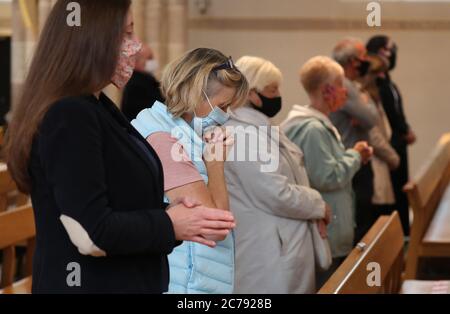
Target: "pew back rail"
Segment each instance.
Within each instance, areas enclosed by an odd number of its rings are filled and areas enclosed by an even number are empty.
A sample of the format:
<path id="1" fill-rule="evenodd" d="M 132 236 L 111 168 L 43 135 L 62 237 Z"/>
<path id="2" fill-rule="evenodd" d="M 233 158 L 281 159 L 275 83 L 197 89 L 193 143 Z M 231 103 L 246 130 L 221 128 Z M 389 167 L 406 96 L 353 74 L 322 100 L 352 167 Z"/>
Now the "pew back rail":
<path id="1" fill-rule="evenodd" d="M 372 294 L 381 293 L 386 294 L 399 293 L 401 286 L 401 278 L 403 267 L 403 252 L 404 240 L 402 228 L 398 213 L 394 212 L 391 216 L 381 216 L 341 265 L 320 290 L 318 294 Z"/>
<path id="2" fill-rule="evenodd" d="M 32 261 L 34 248 L 35 234 L 35 228 L 33 210 L 31 206 L 25 206 L 16 209 L 1 213 L 0 214 L 0 228 L 1 232 L 0 243 L 0 250 L 3 250 L 3 255 L 2 274 L 0 284 L 0 288 L 3 288 L 12 286 L 14 282 L 16 270 L 16 244 L 26 241 L 28 251 L 26 257 L 24 270 L 25 276 L 31 276 L 32 272 Z"/>
<path id="3" fill-rule="evenodd" d="M 433 257 L 450 257 L 450 190 L 446 191 L 448 188 L 450 180 L 450 133 L 443 135 L 434 149 L 426 162 L 415 177 L 406 185 L 404 189 L 408 196 L 409 201 L 414 214 L 414 218 L 411 229 L 411 237 L 408 253 L 405 279 L 415 279 L 417 276 L 419 258 L 424 256 Z"/>

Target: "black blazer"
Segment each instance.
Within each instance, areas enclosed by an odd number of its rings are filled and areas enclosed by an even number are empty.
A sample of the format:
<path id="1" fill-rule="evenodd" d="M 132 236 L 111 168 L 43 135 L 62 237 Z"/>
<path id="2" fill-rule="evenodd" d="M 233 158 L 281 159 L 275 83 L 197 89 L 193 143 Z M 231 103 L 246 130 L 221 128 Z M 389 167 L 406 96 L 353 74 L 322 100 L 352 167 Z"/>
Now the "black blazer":
<path id="1" fill-rule="evenodd" d="M 167 291 L 169 277 L 167 257 L 177 243 L 171 221 L 165 210 L 167 205 L 163 203 L 163 174 L 161 164 L 154 150 L 138 133 L 109 99 L 103 93 L 99 99 L 91 95 L 63 99 L 54 104 L 44 118 L 33 144 L 29 168 L 32 181 L 31 196 L 35 214 L 37 236 L 33 272 L 33 293 L 161 293 Z M 79 222 L 97 247 L 106 252 L 106 257 L 82 256 L 70 239 L 60 219 L 62 214 Z M 75 282 L 77 265 L 81 271 L 81 286 L 70 287 L 66 281 Z"/>

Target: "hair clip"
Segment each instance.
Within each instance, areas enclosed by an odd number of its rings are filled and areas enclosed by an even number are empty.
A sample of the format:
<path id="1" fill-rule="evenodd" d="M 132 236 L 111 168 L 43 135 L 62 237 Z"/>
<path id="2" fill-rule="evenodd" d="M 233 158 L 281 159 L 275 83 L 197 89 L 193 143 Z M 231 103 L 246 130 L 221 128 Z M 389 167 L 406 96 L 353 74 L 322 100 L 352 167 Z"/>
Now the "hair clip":
<path id="1" fill-rule="evenodd" d="M 226 62 L 214 68 L 213 69 L 214 72 L 221 70 L 228 69 L 236 69 L 236 68 L 231 56 L 230 56 Z"/>

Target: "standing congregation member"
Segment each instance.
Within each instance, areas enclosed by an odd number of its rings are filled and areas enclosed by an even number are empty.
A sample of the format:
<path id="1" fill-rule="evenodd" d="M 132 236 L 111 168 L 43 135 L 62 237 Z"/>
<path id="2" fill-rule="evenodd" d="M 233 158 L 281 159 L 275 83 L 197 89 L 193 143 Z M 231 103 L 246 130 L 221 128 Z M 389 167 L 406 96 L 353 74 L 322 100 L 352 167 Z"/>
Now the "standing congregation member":
<path id="1" fill-rule="evenodd" d="M 416 142 L 416 136 L 412 129 L 407 121 L 403 106 L 403 99 L 397 85 L 392 81 L 390 72 L 395 69 L 397 62 L 397 46 L 393 40 L 384 35 L 379 35 L 371 38 L 366 45 L 368 52 L 388 58 L 390 64 L 388 69 L 384 72 L 379 74 L 377 81 L 381 102 L 386 113 L 392 132 L 390 142 L 400 157 L 400 166 L 391 172 L 391 178 L 394 189 L 396 201 L 395 209 L 399 211 L 404 232 L 407 237 L 410 233 L 409 212 L 409 205 L 407 195 L 403 192 L 403 188 L 409 179 L 408 153 L 407 148 Z"/>
<path id="2" fill-rule="evenodd" d="M 389 62 L 387 58 L 371 54 L 369 56 L 371 64 L 368 74 L 361 80 L 363 90 L 367 92 L 372 102 L 376 107 L 379 115 L 377 125 L 369 132 L 369 140 L 370 144 L 374 149 L 374 155 L 371 163 L 374 175 L 374 192 L 372 200 L 374 210 L 372 223 L 375 223 L 379 216 L 384 215 L 390 215 L 395 208 L 395 197 L 390 175 L 390 170 L 394 170 L 398 168 L 400 161 L 399 156 L 391 145 L 390 140 L 392 132 L 385 112 L 382 106 L 377 84 L 377 78 L 380 73 L 384 73 L 389 66 Z"/>
<path id="3" fill-rule="evenodd" d="M 271 136 L 271 124 L 269 118 L 273 117 L 281 110 L 282 102 L 279 89 L 282 78 L 280 70 L 272 63 L 261 58 L 246 56 L 237 61 L 236 65 L 249 81 L 250 91 L 246 104 L 240 107 L 233 107 L 230 121 L 225 125 L 235 131 L 235 146 L 230 155 L 235 157 L 233 161 L 226 161 L 225 172 L 229 190 L 231 207 L 239 224 L 236 229 L 236 282 L 234 292 L 247 294 L 282 293 L 315 293 L 315 263 L 314 246 L 311 231 L 312 223 L 321 223 L 326 234 L 325 224 L 329 222 L 331 211 L 318 192 L 310 188 L 303 162 L 303 152 L 277 128 L 273 128 L 277 138 Z M 264 162 L 260 160 L 240 160 L 234 156 L 234 152 L 243 156 L 257 156 L 262 153 L 270 154 L 262 159 L 276 162 L 275 169 L 264 171 Z M 275 147 L 273 151 L 263 151 L 260 142 L 272 142 L 267 147 Z"/>
<path id="4" fill-rule="evenodd" d="M 343 107 L 330 115 L 330 119 L 341 135 L 345 148 L 352 148 L 359 141 L 369 141 L 369 132 L 377 123 L 378 113 L 375 107 L 366 94 L 361 91 L 361 87 L 358 81 L 367 74 L 370 64 L 367 58 L 367 53 L 363 42 L 355 38 L 347 38 L 340 41 L 333 50 L 333 58 L 343 67 L 345 76 L 344 85 L 347 90 L 347 100 Z M 373 209 L 372 202 L 374 191 L 374 175 L 370 161 L 366 165 L 362 165 L 361 168 L 354 177 L 353 182 L 353 186 L 355 193 L 356 224 L 355 237 L 355 241 L 358 241 L 365 235 L 372 225 L 373 219 Z"/>
<path id="5" fill-rule="evenodd" d="M 79 0 L 83 22 L 81 27 L 69 27 L 66 22 L 69 0 L 59 0 L 52 9 L 42 33 L 19 101 L 14 108 L 6 140 L 6 148 L 8 167 L 20 190 L 31 194 L 36 224 L 36 246 L 33 269 L 33 293 L 162 293 L 168 290 L 169 272 L 167 257 L 180 240 L 196 241 L 214 247 L 214 241 L 204 239 L 203 234 L 220 235 L 229 230 L 234 222 L 232 215 L 224 211 L 196 206 L 200 203 L 183 198 L 175 201 L 169 206 L 163 202 L 163 170 L 158 157 L 150 145 L 134 129 L 112 102 L 101 91 L 111 82 L 122 89 L 132 74 L 135 56 L 142 45 L 135 38 L 129 0 Z M 70 286 L 67 278 L 70 265 L 78 265 L 80 273 L 76 286 Z"/>
<path id="6" fill-rule="evenodd" d="M 232 105 L 238 105 L 245 101 L 248 91 L 247 79 L 233 66 L 232 61 L 215 49 L 200 48 L 188 52 L 171 63 L 163 73 L 162 91 L 167 103 L 156 102 L 152 108 L 143 110 L 131 124 L 141 133 L 156 150 L 162 161 L 165 175 L 164 180 L 164 190 L 167 199 L 172 200 L 184 195 L 189 195 L 207 206 L 219 208 L 228 213 L 230 208 L 224 174 L 224 162 L 228 150 L 233 140 L 217 127 L 222 125 L 230 118 L 226 110 Z M 175 250 L 169 257 L 171 275 L 169 293 L 229 293 L 233 292 L 234 266 L 234 238 L 232 233 L 225 232 L 222 236 L 212 239 L 220 241 L 216 248 L 209 248 L 193 242 L 186 242 Z M 210 146 L 222 149 L 222 156 L 214 156 Z M 212 235 L 205 233 L 207 239 Z"/>
<path id="7" fill-rule="evenodd" d="M 366 142 L 357 142 L 353 149 L 345 149 L 339 133 L 329 119 L 330 113 L 338 111 L 346 102 L 346 90 L 344 86 L 344 71 L 340 65 L 328 57 L 319 56 L 311 59 L 302 68 L 300 74 L 302 84 L 308 95 L 310 100 L 309 106 L 303 106 L 295 105 L 282 126 L 289 138 L 304 151 L 305 167 L 312 187 L 320 192 L 323 198 L 332 207 L 333 219 L 328 228 L 329 239 L 333 258 L 333 264 L 327 272 L 322 273 L 318 281 L 322 285 L 337 268 L 353 248 L 354 232 L 354 207 L 352 185 L 352 180 L 362 164 L 367 164 L 373 152 Z"/>

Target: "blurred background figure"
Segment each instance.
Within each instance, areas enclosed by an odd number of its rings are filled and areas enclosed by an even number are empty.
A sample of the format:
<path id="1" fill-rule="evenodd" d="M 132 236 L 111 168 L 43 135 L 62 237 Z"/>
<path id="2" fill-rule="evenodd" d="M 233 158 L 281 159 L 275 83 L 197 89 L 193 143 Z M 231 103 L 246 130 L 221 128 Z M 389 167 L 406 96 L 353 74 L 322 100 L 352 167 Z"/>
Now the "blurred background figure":
<path id="1" fill-rule="evenodd" d="M 380 99 L 392 130 L 391 144 L 400 157 L 400 166 L 395 170 L 391 172 L 391 176 L 395 194 L 396 200 L 395 208 L 399 211 L 405 235 L 409 235 L 409 206 L 407 196 L 403 191 L 403 187 L 407 182 L 409 178 L 408 167 L 408 157 L 407 146 L 416 143 L 416 136 L 407 122 L 406 117 L 404 113 L 402 97 L 399 90 L 393 81 L 391 80 L 390 73 L 396 66 L 397 62 L 397 45 L 389 37 L 382 35 L 372 37 L 368 42 L 367 47 L 368 52 L 382 56 L 389 60 L 389 68 L 385 71 L 379 74 L 376 81 L 379 91 Z"/>
<path id="2" fill-rule="evenodd" d="M 330 119 L 340 133 L 345 148 L 352 148 L 358 141 L 369 141 L 369 132 L 377 123 L 378 117 L 378 113 L 376 108 L 367 95 L 361 91 L 361 86 L 358 80 L 365 76 L 369 70 L 370 64 L 367 58 L 367 52 L 364 43 L 360 40 L 356 38 L 346 38 L 337 43 L 333 51 L 333 58 L 343 67 L 345 75 L 344 85 L 347 90 L 348 96 L 347 100 L 343 107 L 339 110 L 330 114 Z M 355 216 L 356 220 L 355 241 L 359 241 L 369 229 L 373 222 L 373 215 L 372 200 L 374 192 L 374 174 L 372 168 L 371 162 L 362 166 L 353 179 L 353 186 L 355 194 Z"/>
<path id="3" fill-rule="evenodd" d="M 389 214 L 394 210 L 395 201 L 395 197 L 390 175 L 390 170 L 396 170 L 401 162 L 399 156 L 393 148 L 390 143 L 392 132 L 385 112 L 383 108 L 378 90 L 377 79 L 380 74 L 388 70 L 390 64 L 387 58 L 377 55 L 369 54 L 367 57 L 370 63 L 370 67 L 367 75 L 360 80 L 363 90 L 370 98 L 370 100 L 377 110 L 378 114 L 378 122 L 369 133 L 369 143 L 374 149 L 374 155 L 372 161 L 372 168 L 374 175 L 374 192 L 372 200 L 374 210 L 372 224 L 375 223 L 380 215 Z"/>
<path id="4" fill-rule="evenodd" d="M 130 80 L 124 89 L 121 107 L 122 111 L 127 118 L 131 121 L 145 108 L 150 108 L 154 103 L 156 101 L 164 102 L 164 99 L 161 93 L 159 81 L 155 78 L 154 74 L 158 69 L 158 63 L 150 46 L 144 44 L 141 51 L 136 58 L 136 67 Z"/>

